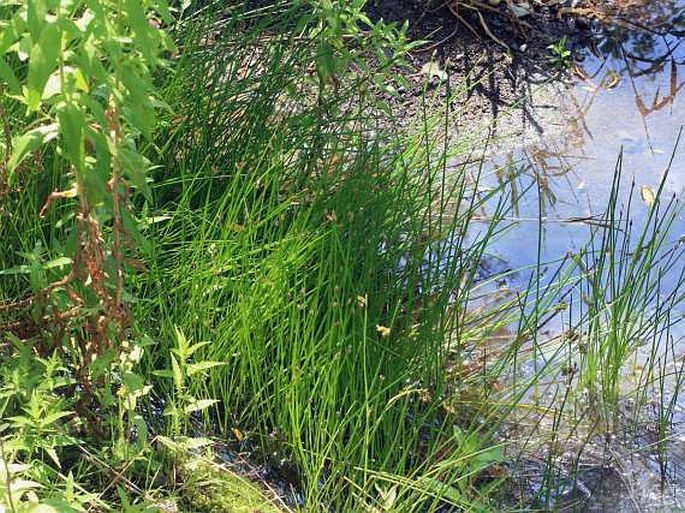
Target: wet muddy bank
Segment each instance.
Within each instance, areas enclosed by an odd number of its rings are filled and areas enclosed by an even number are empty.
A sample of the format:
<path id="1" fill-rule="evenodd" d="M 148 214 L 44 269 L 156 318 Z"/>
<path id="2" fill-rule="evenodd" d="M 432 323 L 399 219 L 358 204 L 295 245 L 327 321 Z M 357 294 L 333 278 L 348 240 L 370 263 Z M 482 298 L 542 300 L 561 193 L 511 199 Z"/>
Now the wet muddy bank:
<path id="1" fill-rule="evenodd" d="M 493 250 L 493 256 L 510 269 L 523 269 L 536 262 L 539 236 L 542 259 L 548 261 L 579 250 L 607 205 L 620 154 L 622 173 L 618 202 L 632 205 L 631 215 L 637 225 L 645 219 L 652 196 L 663 181 L 663 196 L 681 201 L 685 192 L 685 152 L 677 145 L 685 118 L 682 88 L 685 83 L 685 3 L 667 0 L 652 2 L 622 0 L 582 6 L 560 20 L 552 11 L 531 13 L 532 26 L 522 31 L 504 17 L 487 17 L 488 27 L 507 44 L 508 49 L 486 34 L 477 37 L 446 8 L 425 12 L 420 2 L 376 2 L 371 13 L 398 21 L 407 19 L 422 27 L 413 31 L 414 36 L 431 38 L 427 51 L 410 56 L 415 73 L 408 75 L 412 88 L 386 100 L 410 121 L 421 115 L 423 106 L 417 101 L 426 86 L 438 107 L 450 98 L 454 138 L 474 136 L 490 147 L 480 155 L 494 186 L 506 180 L 510 169 L 524 170 L 511 193 L 516 205 L 509 220 L 513 229 Z M 668 419 L 659 418 L 657 393 L 641 406 L 646 415 L 625 414 L 616 429 L 602 429 L 573 444 L 567 439 L 552 451 L 545 441 L 558 440 L 551 425 L 531 437 L 544 447 L 534 454 L 524 449 L 509 476 L 520 492 L 509 499 L 523 507 L 565 511 L 670 511 L 684 507 L 684 408 L 677 379 L 666 387 L 673 402 Z M 669 335 L 673 350 L 671 375 L 676 374 L 685 349 L 682 311 L 674 311 L 674 329 Z M 569 56 L 563 67 L 554 64 L 551 46 L 565 38 Z M 685 230 L 682 211 L 672 225 L 671 243 L 677 245 Z M 529 282 L 527 274 L 511 275 L 506 285 L 525 289 Z M 635 359 L 638 366 L 647 365 L 645 354 Z M 519 197 L 518 191 L 527 189 L 533 192 Z M 632 407 L 628 401 L 620 406 L 627 411 Z M 537 420 L 542 426 L 550 420 L 542 417 Z"/>

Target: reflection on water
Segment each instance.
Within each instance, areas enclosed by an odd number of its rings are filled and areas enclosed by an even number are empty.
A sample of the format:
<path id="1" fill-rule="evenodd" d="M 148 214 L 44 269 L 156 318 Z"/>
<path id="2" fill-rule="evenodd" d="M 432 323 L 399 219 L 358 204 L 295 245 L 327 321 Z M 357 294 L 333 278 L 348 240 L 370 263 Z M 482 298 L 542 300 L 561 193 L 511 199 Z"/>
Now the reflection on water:
<path id="1" fill-rule="evenodd" d="M 542 260 L 552 260 L 579 248 L 587 241 L 589 226 L 606 208 L 618 155 L 622 153 L 623 182 L 619 201 L 627 204 L 633 181 L 637 190 L 655 191 L 670 166 L 663 194 L 683 199 L 685 195 L 685 140 L 675 149 L 680 129 L 685 125 L 685 0 L 607 0 L 595 2 L 593 17 L 597 22 L 592 38 L 586 42 L 572 70 L 575 80 L 566 97 L 560 99 L 560 107 L 568 118 L 561 136 L 551 137 L 513 152 L 509 159 L 526 161 L 540 193 L 520 196 L 514 215 L 521 221 L 495 251 L 514 268 L 524 268 L 537 260 L 538 220 L 541 214 L 546 221 L 543 227 Z M 642 486 L 640 497 L 612 496 L 609 492 L 599 494 L 601 504 L 585 506 L 594 511 L 635 511 L 642 503 L 645 511 L 662 511 L 648 505 L 660 503 L 658 497 L 647 497 L 664 469 L 648 456 L 633 463 L 626 460 L 626 472 L 636 476 L 621 475 L 626 486 Z M 675 427 L 670 443 L 671 479 L 676 483 L 673 509 L 685 491 L 685 393 L 681 395 L 673 410 Z M 685 349 L 685 331 L 682 324 L 670 334 L 676 339 L 674 361 L 680 359 Z M 631 213 L 637 224 L 645 215 L 648 208 L 638 194 Z M 675 241 L 685 235 L 685 220 L 681 215 L 674 224 L 671 240 Z"/>
<path id="2" fill-rule="evenodd" d="M 577 80 L 565 98 L 560 98 L 560 107 L 566 115 L 567 123 L 561 136 L 549 138 L 518 151 L 513 158 L 520 160 L 521 152 L 538 179 L 543 196 L 545 217 L 557 220 L 592 219 L 604 211 L 611 188 L 612 176 L 619 154 L 623 152 L 624 201 L 634 178 L 638 188 L 645 186 L 655 190 L 673 157 L 665 194 L 682 196 L 685 189 L 685 146 L 674 152 L 679 130 L 685 123 L 685 0 L 616 0 L 606 3 L 602 16 L 616 18 L 620 22 L 595 33 L 575 65 Z M 578 246 L 584 239 L 586 230 L 577 223 L 556 223 L 544 243 L 544 254 L 552 258 Z M 507 244 L 514 267 L 529 265 L 537 256 L 531 250 L 529 237 L 514 237 Z M 519 202 L 517 216 L 533 220 L 539 212 L 538 199 L 530 195 Z M 674 230 L 676 236 L 685 232 L 685 222 L 681 218 Z M 536 232 L 522 226 L 534 238 Z"/>
<path id="3" fill-rule="evenodd" d="M 655 152 L 651 142 L 649 117 L 662 111 L 667 111 L 667 116 L 673 114 L 678 94 L 685 83 L 682 79 L 682 67 L 685 63 L 685 52 L 682 46 L 685 29 L 685 8 L 681 1 L 645 1 L 617 2 L 619 9 L 611 18 L 615 21 L 606 28 L 601 29 L 588 44 L 588 49 L 582 61 L 574 66 L 574 70 L 580 78 L 587 93 L 578 101 L 578 97 L 573 98 L 578 114 L 575 120 L 586 132 L 590 139 L 594 137 L 585 118 L 592 115 L 591 108 L 598 95 L 604 90 L 622 88 L 616 95 L 623 95 L 634 102 L 633 116 L 638 113 L 643 130 L 644 139 L 650 150 Z M 615 111 L 615 114 L 623 115 L 628 113 Z"/>

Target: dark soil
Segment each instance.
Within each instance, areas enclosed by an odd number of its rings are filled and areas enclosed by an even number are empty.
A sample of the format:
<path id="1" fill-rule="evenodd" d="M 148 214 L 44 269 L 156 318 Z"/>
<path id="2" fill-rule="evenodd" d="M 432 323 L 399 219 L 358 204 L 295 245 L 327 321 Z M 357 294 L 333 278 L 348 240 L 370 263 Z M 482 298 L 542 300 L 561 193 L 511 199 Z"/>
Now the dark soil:
<path id="1" fill-rule="evenodd" d="M 456 90 L 462 91 L 450 107 L 457 115 L 457 126 L 490 125 L 501 135 L 513 135 L 538 138 L 558 124 L 558 94 L 563 94 L 569 75 L 549 60 L 550 52 L 548 47 L 566 36 L 571 40 L 583 36 L 590 24 L 587 20 L 556 17 L 556 12 L 549 8 L 537 8 L 525 17 L 516 20 L 510 16 L 485 13 L 482 22 L 474 12 L 463 9 L 461 22 L 443 2 L 433 2 L 434 8 L 425 0 L 369 0 L 366 13 L 374 20 L 382 19 L 387 22 L 408 23 L 410 39 L 426 41 L 426 45 L 412 53 L 408 58 L 413 69 L 402 72 L 410 85 L 409 90 L 399 88 L 400 95 L 386 99 L 395 110 L 408 120 L 415 116 L 420 106 L 418 99 L 426 86 L 434 91 L 438 100 L 444 100 Z M 449 74 L 449 87 L 437 77 L 429 77 L 419 72 L 425 64 L 432 61 Z M 507 112 L 506 130 L 497 130 L 502 112 Z M 538 94 L 551 86 L 553 94 Z"/>

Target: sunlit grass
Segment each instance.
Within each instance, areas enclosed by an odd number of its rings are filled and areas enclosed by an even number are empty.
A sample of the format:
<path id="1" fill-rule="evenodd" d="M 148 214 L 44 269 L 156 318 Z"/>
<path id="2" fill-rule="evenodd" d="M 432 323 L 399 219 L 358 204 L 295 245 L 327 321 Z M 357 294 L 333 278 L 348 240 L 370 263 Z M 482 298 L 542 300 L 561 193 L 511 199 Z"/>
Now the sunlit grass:
<path id="1" fill-rule="evenodd" d="M 412 127 L 400 127 L 372 93 L 368 74 L 344 75 L 338 83 L 322 85 L 312 68 L 318 49 L 301 28 L 311 21 L 302 9 L 266 8 L 242 15 L 236 10 L 220 21 L 200 17 L 176 28 L 182 51 L 175 59 L 173 71 L 159 76 L 169 108 L 148 151 L 155 163 L 152 203 L 135 197 L 146 217 L 141 222 L 146 270 L 131 274 L 133 336 L 147 335 L 156 342 L 142 362 L 160 404 L 174 402 L 171 386 L 152 372 L 168 368 L 178 328 L 195 342 L 209 341 L 193 358 L 224 363 L 188 380 L 195 397 L 219 399 L 218 405 L 200 415 L 186 415 L 189 425 L 171 427 L 156 403 L 148 409 L 148 421 L 156 431 L 205 434 L 251 448 L 255 466 L 273 455 L 293 466 L 302 509 L 309 511 L 436 511 L 447 504 L 463 510 L 498 511 L 509 505 L 497 502 L 499 490 L 515 472 L 516 458 L 541 457 L 546 472 L 537 497 L 523 497 L 521 507 L 536 503 L 548 508 L 553 492 L 572 471 L 555 465 L 555 450 L 575 438 L 609 434 L 622 426 L 619 407 L 627 398 L 635 402 L 633 423 L 643 422 L 642 407 L 657 397 L 660 434 L 665 441 L 683 371 L 674 343 L 666 343 L 683 300 L 682 248 L 667 235 L 681 207 L 658 190 L 644 222 L 631 222 L 631 207 L 618 204 L 619 163 L 608 211 L 584 249 L 549 262 L 538 261 L 516 272 L 530 277 L 521 291 L 499 286 L 502 275 L 480 278 L 479 269 L 496 242 L 508 234 L 504 219 L 516 205 L 518 191 L 507 182 L 485 192 L 479 189 L 482 170 L 453 164 L 480 151 L 478 139 L 453 141 L 448 130 L 450 113 L 425 95 L 423 115 Z M 58 207 L 43 220 L 37 216 L 48 193 L 63 186 L 31 174 L 7 205 L 10 211 L 0 224 L 2 269 L 16 268 L 39 243 L 49 252 L 61 226 Z M 25 278 L 3 273 L 0 300 L 17 300 L 25 293 Z M 542 223 L 530 244 L 542 245 Z M 547 324 L 562 326 L 550 335 L 543 335 Z M 490 223 L 474 223 L 486 209 Z M 524 432 L 506 435 L 514 424 Z"/>

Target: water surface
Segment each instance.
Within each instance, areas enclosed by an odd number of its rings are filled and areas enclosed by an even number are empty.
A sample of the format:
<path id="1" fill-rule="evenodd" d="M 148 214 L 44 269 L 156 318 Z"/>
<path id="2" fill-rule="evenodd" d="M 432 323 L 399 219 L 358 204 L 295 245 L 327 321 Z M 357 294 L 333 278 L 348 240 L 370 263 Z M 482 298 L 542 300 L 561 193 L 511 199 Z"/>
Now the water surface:
<path id="1" fill-rule="evenodd" d="M 632 190 L 631 216 L 638 226 L 646 217 L 651 196 L 664 179 L 663 198 L 685 199 L 685 138 L 677 145 L 681 129 L 685 124 L 685 0 L 616 0 L 615 24 L 595 31 L 594 36 L 576 48 L 576 61 L 572 69 L 574 83 L 557 99 L 565 121 L 561 129 L 547 132 L 540 140 L 515 149 L 497 161 L 502 165 L 512 161 L 525 164 L 527 171 L 518 187 L 524 187 L 536 179 L 540 187 L 521 197 L 512 216 L 514 227 L 494 248 L 494 255 L 515 269 L 529 268 L 538 259 L 538 236 L 542 228 L 541 255 L 543 261 L 553 260 L 582 248 L 588 239 L 591 222 L 606 210 L 619 155 L 622 162 L 619 203 L 627 205 Z M 616 442 L 625 466 L 596 491 L 579 511 L 677 511 L 685 508 L 685 397 L 680 397 L 675 407 L 668 457 L 668 480 L 664 483 L 657 456 L 649 448 L 650 442 L 639 436 Z M 680 355 L 685 354 L 685 327 L 682 322 L 670 332 Z M 670 243 L 675 245 L 685 234 L 685 219 L 681 211 L 672 228 Z M 522 272 L 516 286 L 525 287 L 530 273 Z M 679 309 L 673 316 L 682 318 L 684 311 Z M 683 269 L 673 269 L 675 275 Z"/>

